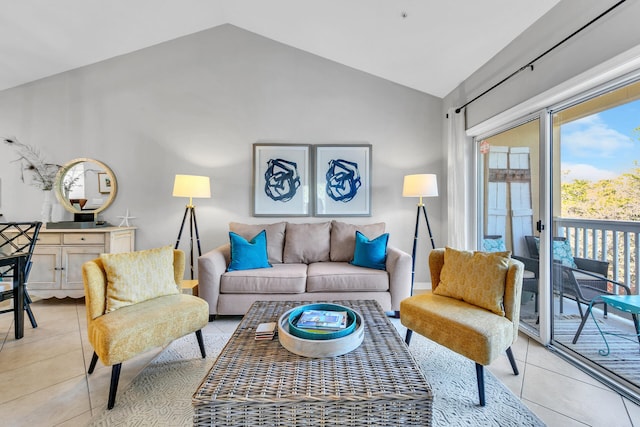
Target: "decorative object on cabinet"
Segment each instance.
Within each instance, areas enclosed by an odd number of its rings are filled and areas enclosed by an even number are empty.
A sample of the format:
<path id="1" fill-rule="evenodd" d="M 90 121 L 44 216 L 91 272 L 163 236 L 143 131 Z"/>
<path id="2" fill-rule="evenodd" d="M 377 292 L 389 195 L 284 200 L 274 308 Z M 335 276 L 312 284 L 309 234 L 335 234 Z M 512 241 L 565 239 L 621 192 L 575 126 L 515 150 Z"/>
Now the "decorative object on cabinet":
<path id="1" fill-rule="evenodd" d="M 253 147 L 253 189 L 253 216 L 310 216 L 309 195 L 311 183 L 310 144 L 278 144 L 256 143 Z"/>
<path id="2" fill-rule="evenodd" d="M 405 175 L 403 185 L 403 197 L 419 197 L 419 202 L 418 200 L 412 254 L 412 270 L 411 295 L 413 295 L 413 290 L 415 274 L 415 264 L 420 216 L 421 211 L 423 211 L 429 235 L 431 241 L 432 249 L 435 249 L 434 241 L 428 218 L 427 211 L 422 199 L 424 197 L 438 197 L 437 178 L 435 174 L 414 174 L 414 175 Z"/>
<path id="3" fill-rule="evenodd" d="M 15 138 L 4 138 L 4 142 L 13 148 L 20 157 L 14 161 L 20 163 L 20 175 L 22 182 L 27 182 L 25 176 L 25 170 L 31 178 L 29 184 L 38 188 L 44 191 L 48 191 L 53 189 L 56 177 L 61 165 L 47 162 L 39 150 L 32 146 L 20 142 Z"/>
<path id="4" fill-rule="evenodd" d="M 31 269 L 32 263 L 31 259 L 38 240 L 38 235 L 43 222 L 10 222 L 8 223 L 0 223 L 0 255 L 4 255 L 25 254 L 23 278 L 25 284 L 29 283 L 29 274 Z M 24 291 L 24 302 L 23 306 L 34 329 L 38 326 L 34 315 L 30 307 L 32 301 L 25 286 Z M 15 266 L 8 266 L 0 270 L 0 283 L 3 279 L 12 277 Z M 9 290 L 4 289 L 0 291 L 0 302 L 15 297 L 13 289 Z M 13 312 L 15 308 L 0 310 L 0 313 Z"/>
<path id="5" fill-rule="evenodd" d="M 121 219 L 121 221 L 119 225 L 121 227 L 123 226 L 128 227 L 130 226 L 129 221 L 131 219 L 136 219 L 136 217 L 130 215 L 129 209 L 126 209 L 125 215 L 121 216 L 117 216 L 117 218 Z"/>
<path id="6" fill-rule="evenodd" d="M 175 249 L 178 249 L 181 237 L 187 216 L 189 216 L 190 240 L 190 271 L 191 279 L 194 279 L 194 271 L 193 264 L 194 260 L 193 249 L 193 235 L 195 230 L 196 239 L 198 251 L 198 256 L 202 255 L 196 218 L 195 207 L 192 201 L 193 198 L 211 198 L 210 183 L 210 178 L 205 176 L 185 175 L 179 174 L 175 176 L 173 191 L 173 197 L 189 197 L 189 202 L 186 206 L 182 221 L 175 246 Z"/>
<path id="7" fill-rule="evenodd" d="M 355 145 L 315 145 L 315 216 L 371 216 L 371 144 L 357 144 Z"/>
<path id="8" fill-rule="evenodd" d="M 80 298 L 84 296 L 84 289 L 81 271 L 81 267 L 84 262 L 97 258 L 102 253 L 117 253 L 135 251 L 135 227 L 101 227 L 85 229 L 40 229 L 38 236 L 38 243 L 34 250 L 32 259 L 33 263 L 29 278 L 29 291 L 31 295 L 46 298 L 63 298 L 67 297 Z M 18 243 L 26 240 L 25 236 L 18 238 Z"/>
<path id="9" fill-rule="evenodd" d="M 70 161 L 61 167 L 55 179 L 54 189 L 58 200 L 66 210 L 74 214 L 93 214 L 95 220 L 98 214 L 111 205 L 117 195 L 117 182 L 114 172 L 104 163 L 94 159 L 86 158 L 79 158 Z M 97 178 L 89 179 L 92 175 Z"/>

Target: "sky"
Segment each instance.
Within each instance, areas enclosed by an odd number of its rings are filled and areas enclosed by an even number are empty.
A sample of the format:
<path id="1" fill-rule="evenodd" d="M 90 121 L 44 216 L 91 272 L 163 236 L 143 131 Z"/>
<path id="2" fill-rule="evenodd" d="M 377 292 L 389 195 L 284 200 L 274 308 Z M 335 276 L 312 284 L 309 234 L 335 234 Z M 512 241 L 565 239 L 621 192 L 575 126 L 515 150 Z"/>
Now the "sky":
<path id="1" fill-rule="evenodd" d="M 579 178 L 593 181 L 614 178 L 639 166 L 633 162 L 640 162 L 640 132 L 634 130 L 640 126 L 640 99 L 569 123 L 561 126 L 561 169 L 563 173 L 562 182 L 569 182 Z"/>

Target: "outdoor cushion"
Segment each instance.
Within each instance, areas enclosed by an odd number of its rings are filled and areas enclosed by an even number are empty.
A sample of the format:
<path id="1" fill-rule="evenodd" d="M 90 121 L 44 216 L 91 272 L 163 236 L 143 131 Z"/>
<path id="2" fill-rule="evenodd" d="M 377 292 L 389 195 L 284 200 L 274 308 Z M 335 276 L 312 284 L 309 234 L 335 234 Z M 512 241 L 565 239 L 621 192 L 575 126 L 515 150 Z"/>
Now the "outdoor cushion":
<path id="1" fill-rule="evenodd" d="M 554 239 L 552 247 L 553 249 L 553 257 L 554 261 L 559 261 L 564 265 L 573 268 L 577 268 L 572 252 L 571 246 L 569 241 L 565 239 L 560 240 Z M 538 237 L 535 237 L 536 248 L 539 252 L 540 241 Z"/>
<path id="2" fill-rule="evenodd" d="M 486 236 L 486 237 L 482 239 L 482 250 L 486 252 L 503 252 L 507 250 L 504 240 L 501 236 L 490 237 Z"/>

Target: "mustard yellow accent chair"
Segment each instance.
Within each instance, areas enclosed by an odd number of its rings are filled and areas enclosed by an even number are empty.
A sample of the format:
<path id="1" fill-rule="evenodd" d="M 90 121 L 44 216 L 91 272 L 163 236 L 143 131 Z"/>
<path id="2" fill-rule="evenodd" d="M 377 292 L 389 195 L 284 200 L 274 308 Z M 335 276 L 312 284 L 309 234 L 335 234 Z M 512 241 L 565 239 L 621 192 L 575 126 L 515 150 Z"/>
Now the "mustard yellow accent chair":
<path id="1" fill-rule="evenodd" d="M 105 366 L 112 366 L 110 389 L 107 408 L 113 409 L 122 362 L 150 349 L 163 346 L 180 337 L 195 332 L 202 357 L 206 356 L 201 330 L 208 322 L 209 307 L 207 301 L 194 296 L 180 293 L 178 284 L 182 281 L 185 268 L 185 254 L 168 246 L 158 250 L 141 251 L 122 254 L 104 254 L 99 258 L 85 263 L 82 268 L 84 283 L 89 340 L 94 350 L 88 373 L 94 372 L 98 357 Z M 157 296 L 149 293 L 149 289 L 155 289 Z"/>
<path id="2" fill-rule="evenodd" d="M 475 361 L 480 404 L 485 407 L 484 376 L 483 367 L 490 364 L 501 352 L 506 352 L 515 375 L 519 374 L 511 348 L 518 335 L 520 303 L 524 267 L 522 263 L 511 258 L 508 252 L 495 253 L 459 251 L 449 248 L 432 250 L 429 260 L 433 292 L 409 297 L 400 302 L 400 322 L 408 328 L 405 342 L 409 345 L 413 331 L 470 359 Z"/>

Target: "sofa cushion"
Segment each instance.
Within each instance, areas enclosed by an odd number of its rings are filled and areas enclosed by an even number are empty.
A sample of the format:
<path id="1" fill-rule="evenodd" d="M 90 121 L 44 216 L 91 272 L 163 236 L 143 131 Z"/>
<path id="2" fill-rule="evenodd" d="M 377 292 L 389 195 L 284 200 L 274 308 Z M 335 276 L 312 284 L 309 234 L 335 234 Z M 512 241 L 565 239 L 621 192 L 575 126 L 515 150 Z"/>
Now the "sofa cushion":
<path id="1" fill-rule="evenodd" d="M 385 232 L 385 222 L 365 225 L 355 225 L 334 220 L 331 222 L 330 245 L 330 261 L 349 262 L 353 260 L 355 245 L 355 232 L 359 231 L 368 238 L 372 239 L 379 236 Z"/>
<path id="2" fill-rule="evenodd" d="M 314 262 L 330 261 L 330 234 L 331 222 L 323 222 L 321 223 L 315 223 L 297 224 L 287 223 L 286 228 L 283 259 L 284 263 L 303 263 L 308 264 Z"/>
<path id="3" fill-rule="evenodd" d="M 492 253 L 482 252 L 461 251 L 446 247 L 444 257 L 444 263 L 440 276 L 440 282 L 433 292 L 437 295 L 452 297 L 486 309 L 503 316 L 505 315 L 503 303 L 507 271 L 509 267 L 509 252 L 496 252 Z"/>
<path id="4" fill-rule="evenodd" d="M 275 294 L 304 293 L 307 276 L 307 264 L 274 264 L 273 268 L 244 270 L 227 272 L 222 275 L 220 281 L 220 292 L 230 294 Z"/>
<path id="5" fill-rule="evenodd" d="M 106 309 L 107 313 L 121 308 L 161 296 L 179 293 L 174 276 L 173 249 L 170 245 L 164 247 L 127 253 L 105 254 L 100 255 L 107 276 Z M 145 284 L 145 286 L 135 286 L 131 284 Z"/>
<path id="6" fill-rule="evenodd" d="M 252 238 L 261 231 L 265 229 L 266 233 L 268 259 L 269 263 L 283 263 L 283 257 L 282 259 L 283 251 L 286 222 L 282 222 L 271 224 L 246 224 L 234 222 L 229 222 L 229 230 L 243 237 L 248 240 Z"/>
<path id="7" fill-rule="evenodd" d="M 388 291 L 389 287 L 389 277 L 386 271 L 360 267 L 352 265 L 346 262 L 322 262 L 309 264 L 307 275 L 307 292 L 351 292 L 355 291 L 368 292 L 377 292 Z"/>
<path id="8" fill-rule="evenodd" d="M 261 268 L 270 268 L 271 266 L 268 261 L 267 250 L 266 231 L 262 230 L 249 241 L 243 237 L 233 232 L 229 232 L 231 252 L 231 261 L 227 269 L 228 271 L 243 270 Z"/>
<path id="9" fill-rule="evenodd" d="M 356 242 L 354 254 L 354 258 L 351 264 L 362 267 L 384 270 L 386 269 L 386 251 L 389 234 L 387 233 L 381 235 L 371 240 L 358 231 L 356 231 Z"/>

